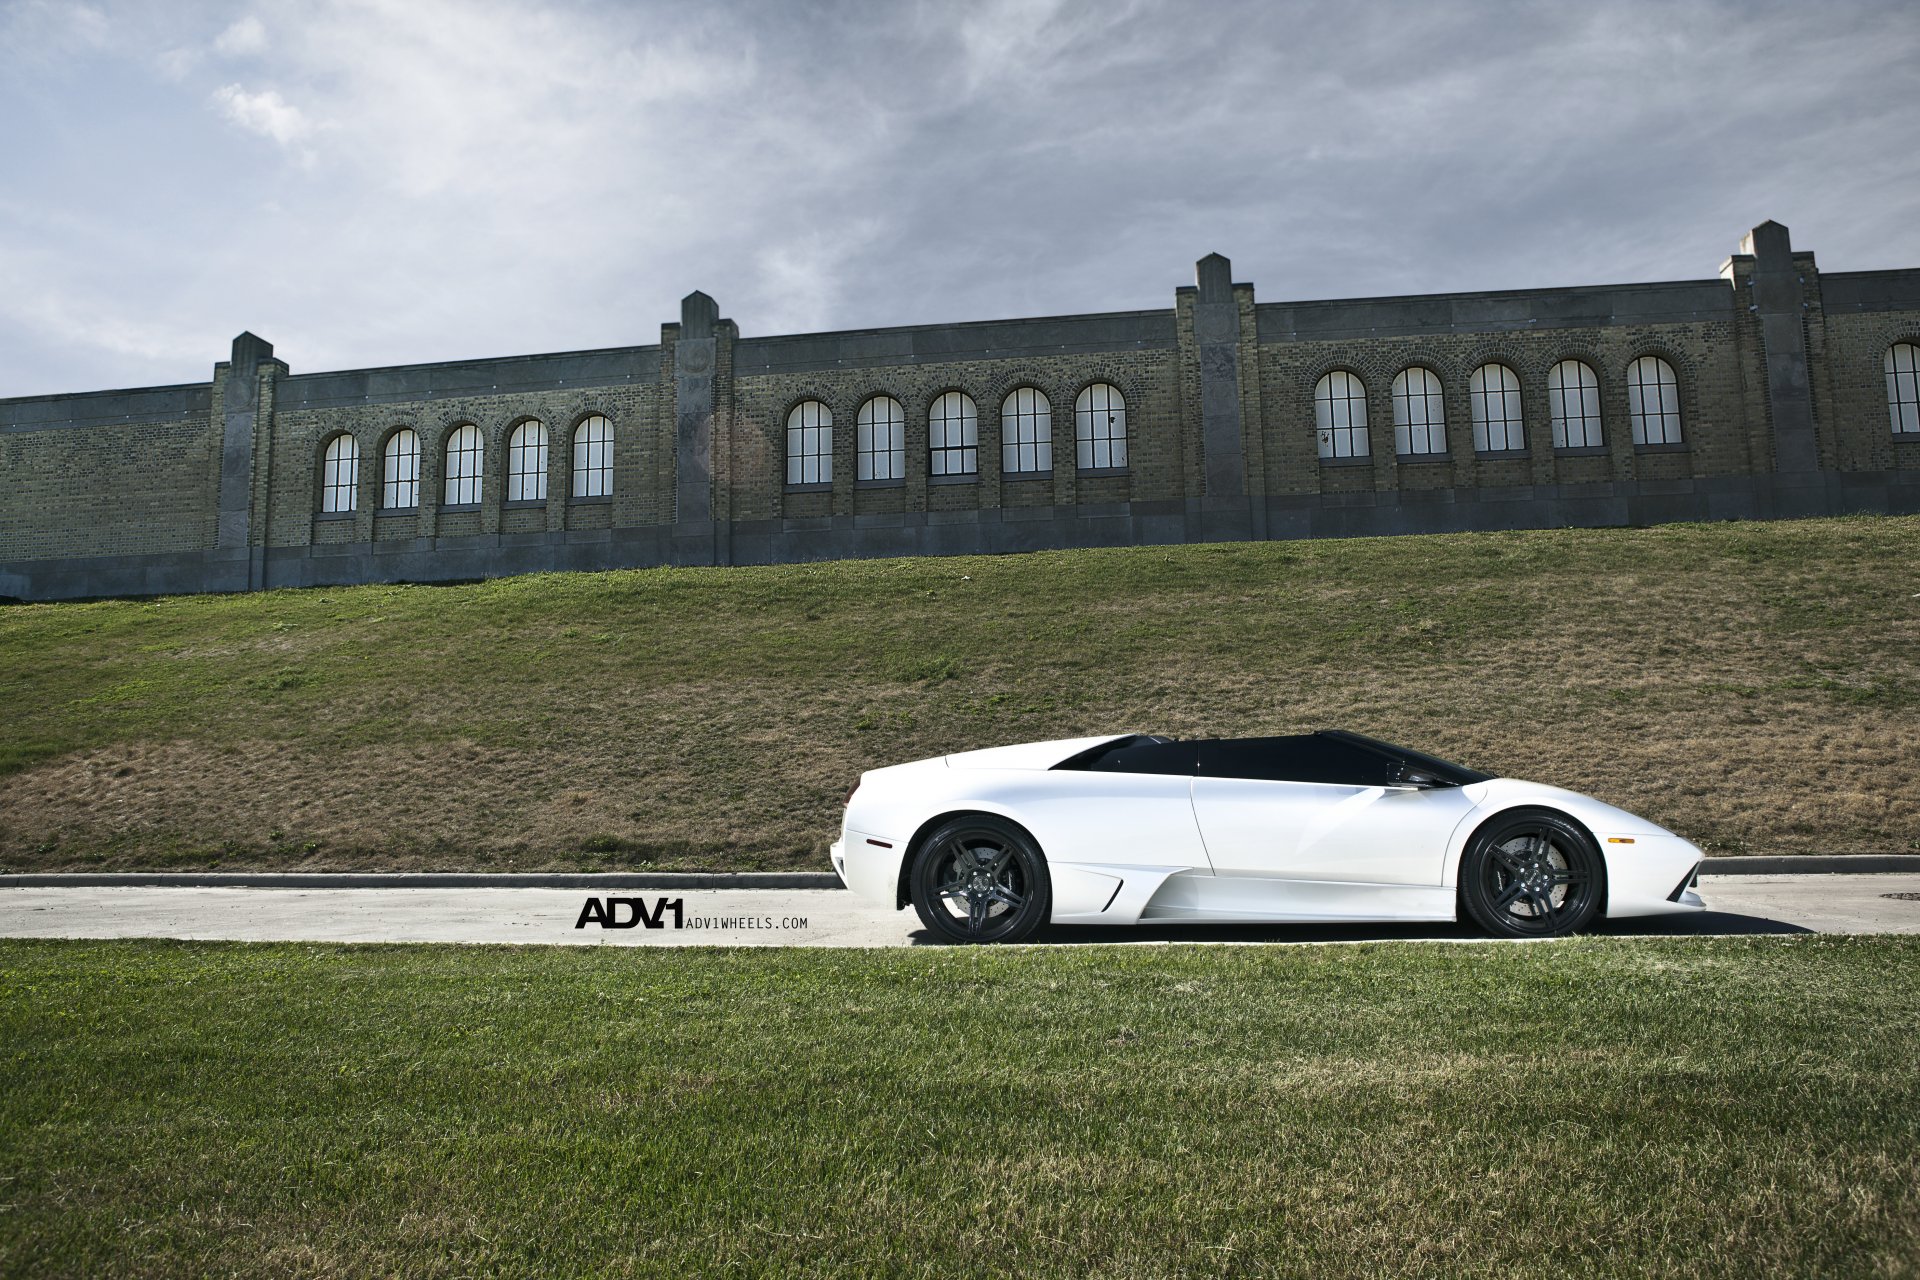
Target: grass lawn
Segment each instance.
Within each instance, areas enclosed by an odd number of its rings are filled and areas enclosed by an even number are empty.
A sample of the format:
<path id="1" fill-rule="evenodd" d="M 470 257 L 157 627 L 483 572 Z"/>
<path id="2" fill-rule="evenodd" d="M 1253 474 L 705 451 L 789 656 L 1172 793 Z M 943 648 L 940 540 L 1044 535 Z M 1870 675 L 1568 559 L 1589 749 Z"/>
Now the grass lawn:
<path id="1" fill-rule="evenodd" d="M 448 587 L 379 587 L 0 608 L 0 870 L 228 867 L 439 869 L 823 869 L 844 789 L 864 768 L 976 746 L 1134 728 L 1190 735 L 1276 734 L 1338 725 L 1409 743 L 1488 769 L 1573 787 L 1640 812 L 1719 852 L 1903 852 L 1920 844 L 1920 517 L 1124 549 L 750 568 L 543 575 Z"/>
<path id="2" fill-rule="evenodd" d="M 1421 1275 L 1916 1275 L 1920 1257 L 1920 939 L 1810 937 L 1519 944 L 769 952 L 0 942 L 0 1275 L 222 1274 L 471 1276 L 488 1274 Z"/>

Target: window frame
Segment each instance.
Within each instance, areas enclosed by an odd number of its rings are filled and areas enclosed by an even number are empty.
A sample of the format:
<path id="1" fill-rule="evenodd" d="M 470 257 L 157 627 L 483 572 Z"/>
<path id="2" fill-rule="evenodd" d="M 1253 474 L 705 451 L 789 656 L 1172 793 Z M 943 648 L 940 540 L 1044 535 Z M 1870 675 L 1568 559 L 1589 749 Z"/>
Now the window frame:
<path id="1" fill-rule="evenodd" d="M 1088 384 L 1076 394 L 1074 406 L 1076 472 L 1092 476 L 1126 474 L 1129 469 L 1128 407 L 1124 393 L 1112 382 L 1100 380 Z M 1096 392 L 1102 403 L 1095 405 Z"/>
<path id="2" fill-rule="evenodd" d="M 359 468 L 360 454 L 358 439 L 351 432 L 338 432 L 328 438 L 322 446 L 317 515 L 336 518 L 352 517 L 358 510 Z M 344 446 L 344 456 L 336 457 L 336 450 Z M 338 505 L 343 494 L 345 505 Z"/>
<path id="3" fill-rule="evenodd" d="M 1002 444 L 1002 476 L 1014 479 L 1033 479 L 1050 477 L 1053 471 L 1051 401 L 1044 391 L 1030 384 L 1023 384 L 1010 391 L 1003 400 L 1000 413 Z M 1030 460 L 1032 465 L 1018 465 Z"/>
<path id="4" fill-rule="evenodd" d="M 1477 454 L 1494 457 L 1522 456 L 1529 452 L 1521 381 L 1516 371 L 1503 361 L 1495 359 L 1483 362 L 1474 369 L 1469 379 L 1470 418 L 1474 435 L 1474 447 Z M 1497 370 L 1502 383 L 1498 389 L 1487 388 L 1486 384 L 1488 371 Z M 1500 415 L 1497 419 L 1491 413 L 1497 399 Z M 1494 442 L 1494 430 L 1499 430 L 1499 444 Z"/>
<path id="5" fill-rule="evenodd" d="M 1886 381 L 1890 427 L 1892 435 L 1898 440 L 1920 440 L 1920 341 L 1902 338 L 1890 343 L 1883 357 L 1883 369 Z M 1905 368 L 1900 365 L 1900 353 L 1905 353 Z M 1903 420 L 1911 424 L 1903 427 Z"/>
<path id="6" fill-rule="evenodd" d="M 443 449 L 443 468 L 442 509 L 470 509 L 480 506 L 484 498 L 485 435 L 475 423 L 459 423 L 448 432 Z M 456 459 L 461 459 L 462 471 L 455 473 Z M 471 475 L 463 469 L 470 460 L 472 468 Z M 472 497 L 456 496 L 470 491 Z M 470 438 L 472 442 L 470 446 L 463 442 Z"/>
<path id="7" fill-rule="evenodd" d="M 389 433 L 382 445 L 380 513 L 415 512 L 420 506 L 422 449 L 418 432 L 410 427 L 399 427 Z M 402 474 L 396 475 L 396 462 Z M 410 496 L 411 501 L 398 500 Z"/>
<path id="8" fill-rule="evenodd" d="M 1391 394 L 1393 404 L 1396 458 L 1416 461 L 1443 460 L 1449 457 L 1444 385 L 1436 371 L 1425 365 L 1413 364 L 1402 369 L 1393 380 Z M 1411 386 L 1411 376 L 1421 375 L 1422 384 L 1417 393 Z M 1427 448 L 1413 449 L 1416 430 Z M 1412 420 L 1416 404 L 1422 416 L 1419 422 Z"/>
<path id="9" fill-rule="evenodd" d="M 1561 453 L 1604 452 L 1606 446 L 1600 378 L 1597 370 L 1588 360 L 1569 355 L 1556 362 L 1548 372 L 1548 392 L 1550 427 L 1554 450 Z M 1570 391 L 1578 397 L 1580 412 L 1577 416 L 1567 413 L 1569 391 L 1564 371 L 1569 365 L 1576 369 L 1576 386 Z M 1577 422 L 1582 440 L 1574 444 L 1571 429 Z"/>
<path id="10" fill-rule="evenodd" d="M 973 398 L 962 390 L 950 389 L 940 394 L 928 407 L 928 479 L 931 484 L 972 482 L 978 479 L 978 410 Z"/>
<path id="11" fill-rule="evenodd" d="M 607 414 L 593 413 L 582 418 L 573 428 L 571 446 L 570 500 L 576 502 L 609 502 L 613 496 L 614 468 L 613 455 L 615 435 L 613 425 Z"/>
<path id="12" fill-rule="evenodd" d="M 785 488 L 792 491 L 824 490 L 832 488 L 833 438 L 834 419 L 830 407 L 819 398 L 808 398 L 794 405 L 786 416 Z"/>
<path id="13" fill-rule="evenodd" d="M 1324 464 L 1336 465 L 1369 461 L 1371 457 L 1367 386 L 1363 378 L 1345 367 L 1327 370 L 1316 382 L 1313 391 L 1315 429 L 1319 460 Z M 1337 411 L 1337 407 L 1344 410 L 1344 422 Z M 1343 436 L 1347 452 L 1340 452 Z"/>
<path id="14" fill-rule="evenodd" d="M 1626 375 L 1631 440 L 1636 449 L 1657 451 L 1685 449 L 1686 444 L 1680 387 L 1677 371 L 1671 362 L 1653 351 L 1636 356 L 1627 366 Z M 1646 391 L 1650 386 L 1659 391 L 1660 406 L 1651 417 L 1658 419 L 1661 439 L 1653 439 L 1646 404 Z M 1645 374 L 1651 368 L 1655 380 L 1650 383 L 1645 380 Z"/>
<path id="15" fill-rule="evenodd" d="M 503 488 L 503 502 L 508 505 L 542 505 L 548 500 L 550 460 L 550 435 L 544 422 L 536 418 L 526 418 L 516 423 L 508 433 L 505 484 Z M 522 444 L 522 435 L 531 432 L 538 432 L 537 443 Z M 538 467 L 529 468 L 522 465 L 529 456 L 537 456 Z M 536 483 L 537 493 L 530 495 L 525 492 L 529 477 Z"/>
<path id="16" fill-rule="evenodd" d="M 896 396 L 880 393 L 868 397 L 856 412 L 856 486 L 873 487 L 891 487 L 905 484 L 905 411 L 903 403 Z M 883 445 L 876 437 L 876 429 L 886 432 L 887 438 Z M 883 420 L 879 415 L 878 406 L 888 406 L 888 414 Z M 884 469 L 888 474 L 878 475 Z"/>

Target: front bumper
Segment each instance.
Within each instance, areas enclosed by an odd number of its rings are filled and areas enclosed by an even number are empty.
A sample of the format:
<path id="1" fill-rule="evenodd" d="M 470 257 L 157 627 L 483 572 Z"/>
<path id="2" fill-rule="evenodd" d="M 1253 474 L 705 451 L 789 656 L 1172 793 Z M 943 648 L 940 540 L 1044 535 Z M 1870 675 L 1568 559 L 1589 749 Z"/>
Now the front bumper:
<path id="1" fill-rule="evenodd" d="M 1635 832 L 1628 838 L 1632 843 L 1617 843 L 1623 838 L 1597 833 L 1607 861 L 1607 916 L 1614 918 L 1679 913 L 1703 910 L 1706 904 L 1692 886 L 1694 874 L 1705 856 L 1698 847 L 1678 835 Z"/>

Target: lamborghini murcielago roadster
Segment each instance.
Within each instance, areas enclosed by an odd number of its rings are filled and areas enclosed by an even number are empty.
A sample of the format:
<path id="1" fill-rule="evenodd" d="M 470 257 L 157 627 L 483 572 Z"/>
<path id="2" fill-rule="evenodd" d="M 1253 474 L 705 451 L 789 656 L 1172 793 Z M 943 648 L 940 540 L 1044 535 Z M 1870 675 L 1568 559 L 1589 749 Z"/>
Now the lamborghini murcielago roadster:
<path id="1" fill-rule="evenodd" d="M 1285 737 L 1185 740 L 1133 733 L 971 751 L 868 771 L 850 794 L 832 865 L 849 889 L 897 910 L 911 903 L 933 936 L 951 942 L 1016 941 L 1051 923 L 1468 921 L 1498 936 L 1533 937 L 1572 934 L 1599 918 L 1696 911 L 1704 905 L 1694 890 L 1702 853 L 1695 845 L 1649 821 L 1574 791 L 1485 773 L 1342 730 Z"/>

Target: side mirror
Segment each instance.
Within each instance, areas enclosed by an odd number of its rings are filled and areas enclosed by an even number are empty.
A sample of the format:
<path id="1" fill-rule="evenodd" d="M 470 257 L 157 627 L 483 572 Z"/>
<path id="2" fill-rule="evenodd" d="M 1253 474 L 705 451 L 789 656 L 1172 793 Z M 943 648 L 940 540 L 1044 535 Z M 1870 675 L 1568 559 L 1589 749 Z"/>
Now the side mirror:
<path id="1" fill-rule="evenodd" d="M 1445 785 L 1440 778 L 1424 770 L 1410 768 L 1403 771 L 1397 780 L 1397 785 L 1419 789 L 1430 789 Z"/>

